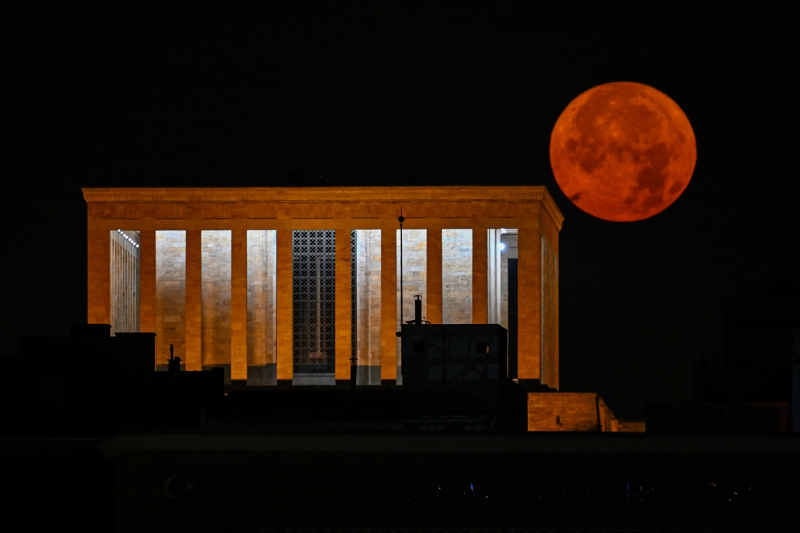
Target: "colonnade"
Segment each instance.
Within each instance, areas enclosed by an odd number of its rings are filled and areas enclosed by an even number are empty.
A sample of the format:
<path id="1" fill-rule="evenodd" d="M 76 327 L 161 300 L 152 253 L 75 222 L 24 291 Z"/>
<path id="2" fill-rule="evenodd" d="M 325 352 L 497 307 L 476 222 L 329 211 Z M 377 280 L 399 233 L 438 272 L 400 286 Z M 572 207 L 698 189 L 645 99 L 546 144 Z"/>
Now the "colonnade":
<path id="1" fill-rule="evenodd" d="M 497 321 L 497 299 L 489 300 L 490 259 L 494 263 L 496 238 L 489 230 L 502 227 L 519 228 L 519 341 L 518 372 L 520 379 L 540 379 L 548 372 L 542 358 L 545 339 L 552 336 L 553 321 L 542 316 L 542 238 L 556 254 L 561 217 L 543 187 L 413 188 L 356 188 L 333 191 L 320 189 L 83 189 L 88 206 L 88 323 L 110 323 L 110 233 L 118 228 L 135 228 L 139 233 L 139 331 L 156 331 L 156 232 L 160 230 L 185 230 L 185 370 L 201 370 L 202 274 L 201 231 L 223 229 L 231 231 L 230 354 L 231 379 L 247 380 L 247 230 L 252 229 L 276 231 L 275 333 L 277 380 L 293 379 L 293 338 L 292 231 L 310 229 L 335 230 L 335 280 L 336 380 L 349 379 L 352 346 L 351 271 L 351 229 L 380 230 L 381 286 L 380 300 L 381 380 L 394 381 L 397 377 L 397 216 L 402 205 L 406 218 L 404 229 L 427 229 L 427 315 L 433 323 L 442 323 L 442 229 L 472 229 L 472 322 L 478 324 Z M 547 309 L 557 306 L 550 297 Z M 557 375 L 548 379 L 557 386 Z"/>

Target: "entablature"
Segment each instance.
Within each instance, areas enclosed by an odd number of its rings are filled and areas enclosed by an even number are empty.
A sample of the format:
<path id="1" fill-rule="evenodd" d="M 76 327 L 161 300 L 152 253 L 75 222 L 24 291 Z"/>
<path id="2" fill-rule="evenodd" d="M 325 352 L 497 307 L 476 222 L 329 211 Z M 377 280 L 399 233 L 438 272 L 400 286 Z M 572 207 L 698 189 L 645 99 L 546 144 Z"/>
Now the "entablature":
<path id="1" fill-rule="evenodd" d="M 297 219 L 352 218 L 396 218 L 402 209 L 405 218 L 479 218 L 488 217 L 519 218 L 537 215 L 542 209 L 559 231 L 564 218 L 544 186 L 439 186 L 435 187 L 319 187 L 297 188 L 278 187 L 208 188 L 83 188 L 83 195 L 89 207 L 89 218 L 126 219 L 292 218 Z"/>

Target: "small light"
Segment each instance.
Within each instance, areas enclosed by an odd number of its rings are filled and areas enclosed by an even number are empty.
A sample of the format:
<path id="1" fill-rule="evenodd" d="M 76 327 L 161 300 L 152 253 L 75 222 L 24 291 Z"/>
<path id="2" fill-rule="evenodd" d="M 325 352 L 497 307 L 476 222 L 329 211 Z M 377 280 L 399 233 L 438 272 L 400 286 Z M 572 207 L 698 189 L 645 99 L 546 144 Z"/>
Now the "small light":
<path id="1" fill-rule="evenodd" d="M 498 243 L 498 249 L 502 251 L 503 250 L 505 249 L 505 245 L 504 243 L 500 243 L 499 245 Z"/>

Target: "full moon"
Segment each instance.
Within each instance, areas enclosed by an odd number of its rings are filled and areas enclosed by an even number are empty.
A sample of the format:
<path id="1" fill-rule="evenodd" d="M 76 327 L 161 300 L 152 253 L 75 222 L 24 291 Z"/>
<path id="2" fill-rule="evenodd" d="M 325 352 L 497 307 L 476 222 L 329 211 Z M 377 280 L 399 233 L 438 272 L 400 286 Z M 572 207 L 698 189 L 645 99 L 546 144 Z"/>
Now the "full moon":
<path id="1" fill-rule="evenodd" d="M 551 136 L 550 159 L 555 178 L 562 191 L 580 209 L 598 218 L 610 221 L 636 221 L 654 216 L 675 202 L 689 184 L 696 161 L 696 143 L 694 133 L 687 117 L 676 103 L 665 94 L 647 85 L 630 82 L 614 82 L 595 87 L 581 94 L 570 103 L 557 120 Z"/>

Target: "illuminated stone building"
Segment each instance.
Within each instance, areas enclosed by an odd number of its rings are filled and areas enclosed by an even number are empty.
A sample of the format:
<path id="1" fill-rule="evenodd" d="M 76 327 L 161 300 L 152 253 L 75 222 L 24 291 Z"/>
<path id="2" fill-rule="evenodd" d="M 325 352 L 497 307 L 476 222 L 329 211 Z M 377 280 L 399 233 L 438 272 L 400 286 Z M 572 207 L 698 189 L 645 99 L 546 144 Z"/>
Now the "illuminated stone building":
<path id="1" fill-rule="evenodd" d="M 156 331 L 156 368 L 166 364 L 171 344 L 188 371 L 222 365 L 231 381 L 266 386 L 281 383 L 331 385 L 350 376 L 350 357 L 357 356 L 360 385 L 402 382 L 398 331 L 401 318 L 412 319 L 414 295 L 422 295 L 424 317 L 432 323 L 498 323 L 509 329 L 517 353 L 516 378 L 558 388 L 558 235 L 563 218 L 545 187 L 198 188 L 84 188 L 88 211 L 88 322 L 112 324 L 112 332 Z M 403 305 L 400 310 L 400 277 L 401 239 Z M 401 238 L 398 217 L 405 217 Z"/>

